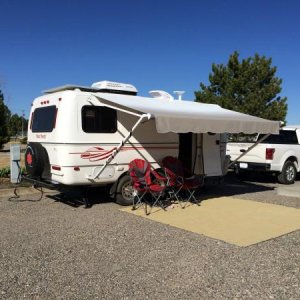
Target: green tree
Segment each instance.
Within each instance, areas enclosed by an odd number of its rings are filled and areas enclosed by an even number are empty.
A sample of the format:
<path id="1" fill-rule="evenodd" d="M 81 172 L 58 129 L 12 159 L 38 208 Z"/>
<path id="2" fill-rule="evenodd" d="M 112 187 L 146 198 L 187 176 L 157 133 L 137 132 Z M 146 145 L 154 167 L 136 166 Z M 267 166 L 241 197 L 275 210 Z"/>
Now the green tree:
<path id="1" fill-rule="evenodd" d="M 2 149 L 4 142 L 5 144 L 8 140 L 8 121 L 10 117 L 10 111 L 4 102 L 4 96 L 1 90 L 0 91 L 0 149 Z"/>
<path id="2" fill-rule="evenodd" d="M 225 108 L 267 119 L 284 121 L 287 113 L 287 98 L 278 96 L 281 91 L 282 80 L 275 76 L 277 68 L 272 65 L 272 59 L 255 54 L 255 56 L 239 60 L 239 52 L 234 52 L 229 58 L 227 65 L 219 64 L 212 64 L 212 71 L 209 75 L 209 79 L 210 85 L 206 86 L 204 83 L 200 83 L 200 90 L 195 92 L 196 102 L 209 103 L 215 103 Z"/>
<path id="3" fill-rule="evenodd" d="M 26 133 L 28 124 L 28 120 L 23 117 L 24 116 L 19 116 L 18 114 L 14 114 L 10 117 L 8 125 L 8 133 L 10 137 L 13 136 L 19 136 L 23 133 L 24 134 Z"/>
<path id="4" fill-rule="evenodd" d="M 16 114 L 13 114 L 10 119 L 8 125 L 8 132 L 9 136 L 16 136 L 21 132 L 22 128 L 22 121 L 21 117 Z"/>

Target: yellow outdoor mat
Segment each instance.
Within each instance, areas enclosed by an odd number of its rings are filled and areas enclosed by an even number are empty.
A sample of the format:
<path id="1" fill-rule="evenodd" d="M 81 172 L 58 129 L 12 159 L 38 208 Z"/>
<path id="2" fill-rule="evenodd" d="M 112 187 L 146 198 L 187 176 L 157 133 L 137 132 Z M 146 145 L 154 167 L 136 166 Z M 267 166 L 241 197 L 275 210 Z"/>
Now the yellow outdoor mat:
<path id="1" fill-rule="evenodd" d="M 186 230 L 230 243 L 239 246 L 247 246 L 277 237 L 300 229 L 300 210 L 294 208 L 277 205 L 258 202 L 228 197 L 223 197 L 205 200 L 201 202 L 200 206 L 195 205 L 188 205 L 184 210 L 177 205 L 164 211 L 160 208 L 154 207 L 150 215 L 145 215 L 143 206 L 133 211 L 128 207 L 121 209 L 123 211 L 147 218 L 148 219 Z"/>

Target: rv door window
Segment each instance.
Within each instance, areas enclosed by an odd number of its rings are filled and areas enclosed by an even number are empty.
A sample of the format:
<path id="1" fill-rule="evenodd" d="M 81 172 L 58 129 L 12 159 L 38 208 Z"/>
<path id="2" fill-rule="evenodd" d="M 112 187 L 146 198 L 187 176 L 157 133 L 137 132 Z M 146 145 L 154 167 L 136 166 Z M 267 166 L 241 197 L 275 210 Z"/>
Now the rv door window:
<path id="1" fill-rule="evenodd" d="M 84 106 L 82 109 L 82 128 L 84 132 L 89 133 L 115 133 L 117 130 L 117 114 L 116 110 L 107 107 L 95 106 Z"/>
<path id="2" fill-rule="evenodd" d="M 56 113 L 56 107 L 57 106 L 53 105 L 52 106 L 48 106 L 44 107 L 36 108 L 32 116 L 33 117 L 32 124 L 32 132 L 52 132 L 53 129 L 55 125 Z"/>

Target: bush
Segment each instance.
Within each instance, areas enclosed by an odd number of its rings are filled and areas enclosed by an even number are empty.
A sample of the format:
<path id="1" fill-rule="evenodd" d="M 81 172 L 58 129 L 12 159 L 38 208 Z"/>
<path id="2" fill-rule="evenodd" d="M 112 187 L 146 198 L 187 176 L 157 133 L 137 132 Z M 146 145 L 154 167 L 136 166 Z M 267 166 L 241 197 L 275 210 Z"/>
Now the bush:
<path id="1" fill-rule="evenodd" d="M 9 139 L 10 138 L 6 137 L 0 136 L 0 151 L 3 147 L 3 145 L 7 143 Z"/>
<path id="2" fill-rule="evenodd" d="M 1 168 L 0 171 L 0 177 L 3 177 L 1 178 L 5 177 L 9 177 L 10 173 L 10 167 L 4 167 L 6 168 Z"/>
<path id="3" fill-rule="evenodd" d="M 23 167 L 21 169 L 21 173 L 22 175 L 26 175 L 27 174 L 26 169 L 27 168 Z"/>
<path id="4" fill-rule="evenodd" d="M 23 144 L 27 144 L 27 137 L 23 137 L 25 138 L 20 139 L 20 143 Z"/>
<path id="5" fill-rule="evenodd" d="M 1 168 L 0 171 L 0 178 L 6 178 L 10 177 L 10 167 L 3 167 L 5 168 Z M 24 167 L 21 168 L 21 173 L 22 175 L 26 174 L 26 168 Z"/>

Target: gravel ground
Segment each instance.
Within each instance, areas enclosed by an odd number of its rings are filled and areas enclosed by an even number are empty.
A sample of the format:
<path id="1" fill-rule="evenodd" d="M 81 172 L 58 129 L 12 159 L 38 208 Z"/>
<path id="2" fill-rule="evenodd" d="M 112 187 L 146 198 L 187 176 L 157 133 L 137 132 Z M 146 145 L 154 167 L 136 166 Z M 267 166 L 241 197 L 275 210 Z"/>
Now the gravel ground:
<path id="1" fill-rule="evenodd" d="M 94 190 L 92 198 L 94 204 L 90 210 L 53 200 L 53 194 L 48 194 L 40 201 L 34 201 L 39 195 L 35 194 L 17 201 L 9 201 L 3 196 L 0 201 L 1 254 L 0 259 L 0 299 L 139 299 L 300 299 L 300 230 L 266 242 L 243 248 L 148 220 L 120 211 L 118 205 L 104 201 L 109 198 L 100 190 Z M 243 199 L 249 199 L 300 208 L 300 198 L 290 198 L 277 195 L 274 189 L 277 185 L 270 177 L 266 183 L 242 183 L 229 176 L 224 185 L 208 189 L 202 192 L 203 199 L 214 196 L 231 195 Z"/>

